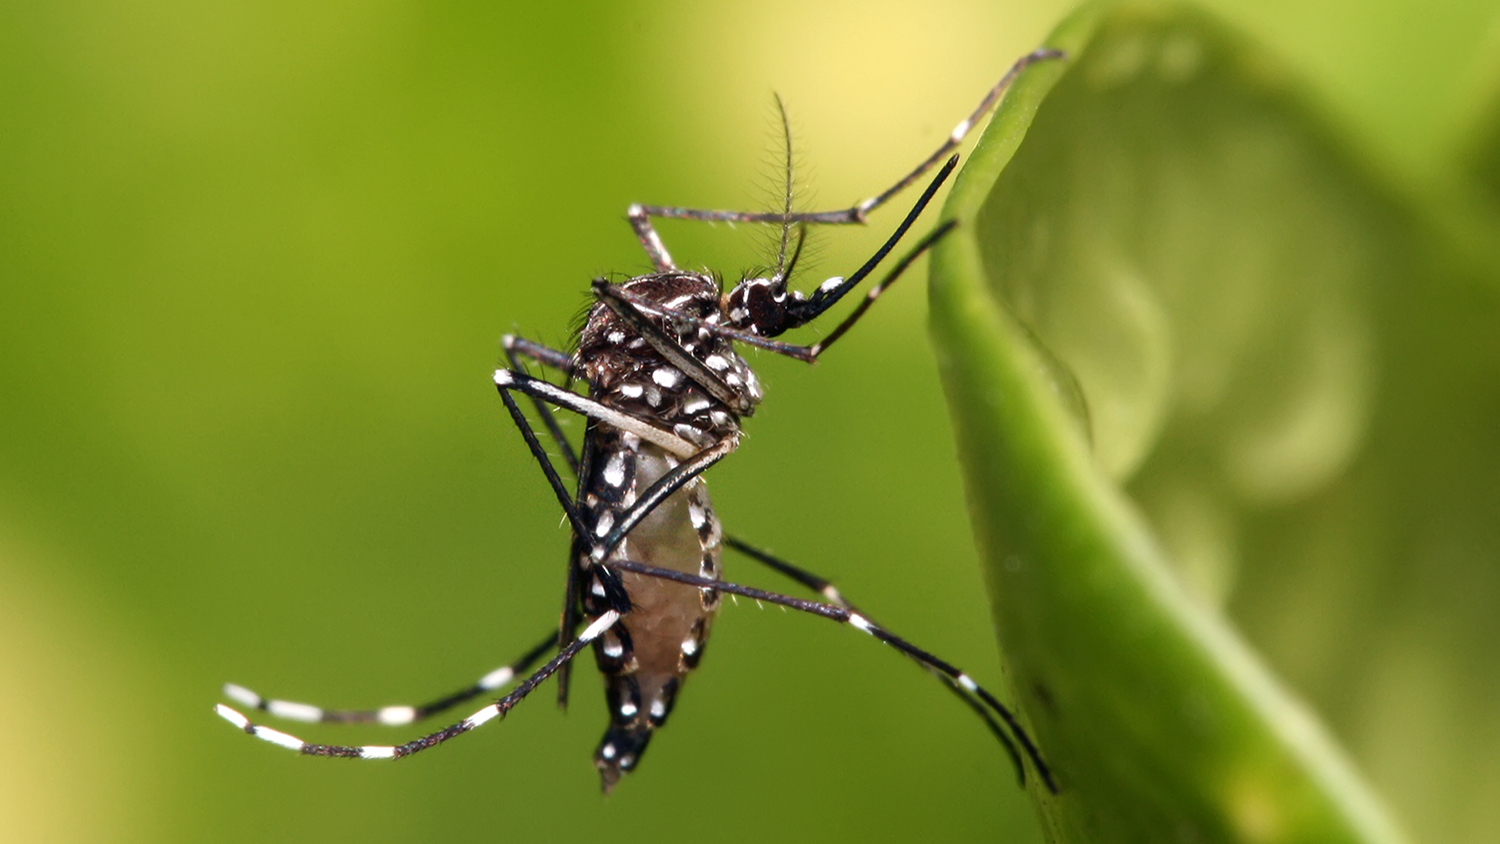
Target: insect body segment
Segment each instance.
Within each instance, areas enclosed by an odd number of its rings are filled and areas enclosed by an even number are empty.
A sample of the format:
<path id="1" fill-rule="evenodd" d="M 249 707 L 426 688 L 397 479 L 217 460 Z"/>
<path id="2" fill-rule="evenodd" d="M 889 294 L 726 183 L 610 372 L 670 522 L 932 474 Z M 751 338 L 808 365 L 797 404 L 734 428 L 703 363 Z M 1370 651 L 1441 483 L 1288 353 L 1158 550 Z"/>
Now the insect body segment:
<path id="1" fill-rule="evenodd" d="M 599 404 L 644 420 L 704 449 L 731 450 L 739 438 L 738 407 L 752 408 L 762 395 L 756 377 L 727 340 L 700 326 L 680 324 L 663 315 L 630 322 L 601 301 L 593 307 L 581 332 L 572 369 L 589 384 L 590 396 Z M 616 560 L 643 560 L 659 567 L 716 581 L 720 576 L 722 531 L 701 478 L 690 478 L 648 511 L 640 507 L 642 495 L 684 464 L 678 455 L 596 418 L 589 424 L 579 488 L 582 522 L 593 526 L 593 536 L 575 538 L 573 563 L 586 587 L 581 596 L 583 613 L 592 620 L 615 608 L 604 574 Z M 684 680 L 701 658 L 720 598 L 717 588 L 689 586 L 632 572 L 617 575 L 630 604 L 622 620 L 593 643 L 596 662 L 604 677 L 611 721 L 594 757 L 606 792 L 639 760 L 656 728 L 663 726 Z M 702 274 L 673 272 L 643 276 L 625 283 L 633 293 L 712 326 L 720 316 L 719 284 Z M 690 360 L 713 375 L 709 386 L 686 375 Z M 638 521 L 614 543 L 611 536 L 633 513 Z M 658 333 L 659 343 L 650 343 L 637 327 Z M 656 347 L 669 343 L 672 354 L 664 354 Z M 733 408 L 714 393 L 734 399 Z"/>

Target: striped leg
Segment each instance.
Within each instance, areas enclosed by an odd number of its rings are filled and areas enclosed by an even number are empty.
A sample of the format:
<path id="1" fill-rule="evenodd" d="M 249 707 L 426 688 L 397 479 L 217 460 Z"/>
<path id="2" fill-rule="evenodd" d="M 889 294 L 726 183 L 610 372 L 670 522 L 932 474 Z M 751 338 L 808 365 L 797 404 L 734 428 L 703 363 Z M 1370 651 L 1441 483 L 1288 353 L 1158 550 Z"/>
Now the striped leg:
<path id="1" fill-rule="evenodd" d="M 626 534 L 663 501 L 737 448 L 739 441 L 738 435 L 729 435 L 704 449 L 672 433 L 541 380 L 510 370 L 502 369 L 495 372 L 494 379 L 509 412 L 546 477 L 577 536 L 590 537 L 591 559 L 600 561 L 623 540 Z M 605 537 L 597 537 L 583 521 L 577 506 L 529 423 L 510 394 L 511 389 L 605 423 L 659 446 L 683 460 L 644 491 L 630 508 L 624 512 Z"/>
<path id="2" fill-rule="evenodd" d="M 561 649 L 555 657 L 520 683 L 510 693 L 454 725 L 398 746 L 347 746 L 310 744 L 299 738 L 268 727 L 252 723 L 244 715 L 221 703 L 216 708 L 217 713 L 234 726 L 253 736 L 304 755 L 364 759 L 387 759 L 404 757 L 430 748 L 477 728 L 497 717 L 502 717 L 563 665 L 570 661 L 590 643 L 619 620 L 620 614 L 609 610 L 588 626 L 580 636 Z"/>
<path id="3" fill-rule="evenodd" d="M 863 614 L 839 605 L 806 600 L 744 586 L 626 560 L 613 560 L 607 564 L 611 568 L 746 597 L 795 609 L 849 625 L 887 644 L 943 677 L 949 682 L 974 695 L 1003 721 L 1039 775 L 1048 791 L 1054 794 L 1058 791 L 1052 774 L 1029 735 L 1012 712 L 993 695 L 960 669 L 877 624 Z"/>
<path id="4" fill-rule="evenodd" d="M 244 687 L 230 683 L 223 687 L 224 696 L 250 709 L 261 711 L 282 719 L 311 723 L 376 723 L 395 726 L 408 724 L 425 719 L 474 698 L 506 686 L 518 675 L 523 674 L 549 650 L 557 646 L 556 634 L 549 633 L 547 637 L 515 662 L 489 672 L 470 686 L 427 703 L 415 706 L 405 705 L 388 706 L 373 710 L 331 710 L 310 704 L 274 699 L 267 699 Z"/>
<path id="5" fill-rule="evenodd" d="M 502 343 L 512 370 L 521 371 L 522 358 L 529 358 L 544 366 L 561 372 L 571 381 L 576 374 L 571 356 L 566 353 L 523 338 L 508 334 L 502 337 Z M 576 477 L 579 471 L 578 458 L 563 432 L 549 405 L 542 399 L 533 396 L 532 401 L 535 409 L 552 438 L 559 448 L 572 473 Z"/>
<path id="6" fill-rule="evenodd" d="M 902 652 L 938 678 L 983 721 L 1011 758 L 1023 784 L 1026 772 L 1016 742 L 990 711 L 995 710 L 1028 749 L 1048 786 L 1052 788 L 1050 773 L 1010 712 L 986 691 L 978 687 L 969 689 L 966 676 L 943 671 L 934 656 L 929 659 L 897 646 Z M 734 447 L 730 446 L 717 455 L 699 454 L 702 466 L 680 465 L 672 478 L 662 478 L 655 495 L 648 493 L 631 512 L 634 517 L 623 520 L 595 550 L 595 559 L 601 559 L 654 504 L 697 475 Z M 869 620 L 867 616 L 845 599 L 829 581 L 777 558 L 733 537 L 726 537 L 729 546 L 807 587 L 857 617 Z M 901 273 L 911 262 L 951 228 L 945 225 L 930 235 L 870 292 L 858 308 L 816 350 L 821 351 L 840 335 Z M 507 336 L 506 346 L 553 368 L 571 374 L 571 362 L 563 353 Z M 578 461 L 571 446 L 562 435 L 545 399 L 532 391 L 538 411 L 567 463 L 576 476 Z M 540 444 L 523 419 L 517 419 L 517 424 L 541 462 Z M 562 501 L 562 482 L 548 461 L 543 467 Z M 507 402 L 514 417 L 519 417 L 519 409 Z M 560 689 L 559 702 L 565 700 L 565 690 Z"/>
<path id="7" fill-rule="evenodd" d="M 870 617 L 844 597 L 830 581 L 731 536 L 725 536 L 726 545 L 817 593 L 830 603 L 865 617 Z M 948 689 L 980 718 L 1006 751 L 1017 771 L 1018 778 L 1024 787 L 1025 777 L 1024 764 L 1014 739 L 995 718 L 980 699 L 939 671 L 917 659 L 913 658 L 915 662 L 944 683 L 944 687 Z"/>
<path id="8" fill-rule="evenodd" d="M 591 537 L 592 533 L 582 516 L 546 451 L 510 393 L 512 389 L 540 401 L 610 425 L 661 447 L 669 453 L 679 457 L 697 457 L 702 450 L 674 433 L 659 429 L 648 422 L 605 406 L 556 385 L 511 369 L 495 369 L 495 385 L 510 417 L 547 480 L 576 537 Z M 599 557 L 608 554 L 611 547 L 594 546 Z M 637 519 L 650 512 L 648 507 Z M 619 537 L 614 537 L 612 542 L 618 544 Z M 629 607 L 619 607 L 623 613 Z M 659 498 L 651 507 L 661 503 Z"/>
<path id="9" fill-rule="evenodd" d="M 958 225 L 950 219 L 936 227 L 903 256 L 878 284 L 868 291 L 853 311 L 823 339 L 813 345 L 805 346 L 780 341 L 756 334 L 709 322 L 694 316 L 672 312 L 671 317 L 678 322 L 739 342 L 809 363 L 814 363 L 824 351 L 852 327 L 884 292 L 920 257 Z M 593 291 L 595 296 L 607 302 L 618 314 L 626 304 L 640 313 L 666 315 L 668 310 L 652 304 L 622 288 L 595 281 Z M 809 312 L 808 320 L 815 318 L 864 277 L 886 253 L 880 252 L 849 279 L 831 278 L 813 296 L 825 295 L 816 312 Z M 913 213 L 887 243 L 892 246 L 904 233 L 915 218 Z M 952 161 L 941 176 L 951 171 Z M 923 197 L 930 198 L 931 191 Z"/>
<path id="10" fill-rule="evenodd" d="M 863 224 L 869 213 L 915 182 L 952 153 L 975 126 L 996 105 L 1020 72 L 1033 63 L 1064 58 L 1062 52 L 1043 48 L 1021 57 L 986 94 L 976 109 L 956 126 L 940 146 L 914 169 L 886 190 L 847 209 L 818 212 L 753 212 L 698 209 L 634 204 L 627 209 L 627 218 L 641 245 L 657 270 L 672 270 L 675 265 L 651 222 L 651 218 L 730 222 L 780 224 L 805 223 L 826 225 Z"/>
<path id="11" fill-rule="evenodd" d="M 559 371 L 568 378 L 563 388 L 569 387 L 576 374 L 572 357 L 567 353 L 508 333 L 501 341 L 512 370 L 521 371 L 523 358 L 532 360 L 547 368 Z M 557 646 L 561 647 L 576 634 L 580 612 L 577 596 L 578 578 L 577 567 L 571 564 L 571 551 L 556 639 Z M 539 397 L 531 396 L 533 407 L 565 461 L 572 476 L 576 478 L 580 471 L 580 461 L 548 403 Z M 558 707 L 565 710 L 568 702 L 572 667 L 571 662 L 561 667 L 556 675 Z M 526 421 L 507 400 L 507 409 L 518 428 Z M 530 446 L 531 438 L 523 434 Z"/>
<path id="12" fill-rule="evenodd" d="M 731 435 L 705 449 L 645 421 L 607 407 L 568 390 L 513 370 L 497 369 L 493 378 L 511 417 L 546 478 L 579 541 L 588 543 L 591 560 L 600 561 L 624 539 L 628 532 L 670 496 L 738 447 L 739 437 Z M 545 423 L 575 474 L 579 462 L 546 405 L 551 405 L 603 422 L 651 442 L 685 459 L 646 489 L 603 537 L 585 524 L 577 504 L 510 391 L 518 391 L 532 398 L 540 408 Z M 600 569 L 598 585 L 607 591 L 611 607 L 622 614 L 630 610 L 629 596 L 609 569 Z M 506 346 L 560 369 L 566 363 L 559 353 L 534 344 L 523 344 L 510 340 Z M 569 581 L 559 636 L 571 634 L 574 608 L 572 598 L 577 587 L 576 573 L 570 566 Z M 559 705 L 566 704 L 568 672 L 565 668 L 559 678 Z"/>

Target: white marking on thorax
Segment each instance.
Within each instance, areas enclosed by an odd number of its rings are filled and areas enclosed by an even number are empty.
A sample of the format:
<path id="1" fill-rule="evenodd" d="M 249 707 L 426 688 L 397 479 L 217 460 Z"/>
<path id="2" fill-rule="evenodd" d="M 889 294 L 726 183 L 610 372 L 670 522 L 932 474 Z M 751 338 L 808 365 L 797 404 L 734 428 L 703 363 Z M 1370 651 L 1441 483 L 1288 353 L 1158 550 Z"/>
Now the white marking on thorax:
<path id="1" fill-rule="evenodd" d="M 652 374 L 652 380 L 663 388 L 671 389 L 678 385 L 683 375 L 675 368 L 663 366 L 654 370 Z"/>

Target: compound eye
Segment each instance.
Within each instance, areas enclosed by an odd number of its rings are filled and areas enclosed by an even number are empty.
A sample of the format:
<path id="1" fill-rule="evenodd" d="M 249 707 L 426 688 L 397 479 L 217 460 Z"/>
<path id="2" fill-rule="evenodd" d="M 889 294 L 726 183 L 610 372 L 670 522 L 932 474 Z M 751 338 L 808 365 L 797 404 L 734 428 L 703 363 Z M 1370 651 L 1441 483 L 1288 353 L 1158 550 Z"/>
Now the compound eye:
<path id="1" fill-rule="evenodd" d="M 729 312 L 730 322 L 734 327 L 764 336 L 776 336 L 788 328 L 787 294 L 781 286 L 769 279 L 757 278 L 743 281 L 731 292 L 729 299 Z"/>

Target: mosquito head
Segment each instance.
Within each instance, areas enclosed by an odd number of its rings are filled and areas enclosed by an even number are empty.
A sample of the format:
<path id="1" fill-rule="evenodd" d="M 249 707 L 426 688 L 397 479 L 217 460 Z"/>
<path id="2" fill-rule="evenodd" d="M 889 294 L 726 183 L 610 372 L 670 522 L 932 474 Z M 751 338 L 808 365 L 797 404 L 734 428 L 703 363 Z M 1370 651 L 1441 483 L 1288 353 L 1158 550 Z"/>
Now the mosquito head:
<path id="1" fill-rule="evenodd" d="M 768 337 L 777 336 L 789 329 L 805 324 L 812 316 L 806 312 L 806 300 L 801 292 L 787 290 L 787 282 L 795 270 L 806 240 L 806 226 L 798 225 L 795 229 L 795 241 L 788 257 L 787 244 L 791 227 L 784 224 L 778 258 L 778 268 L 769 278 L 761 277 L 744 279 L 732 289 L 727 298 L 727 310 L 731 327 Z"/>
<path id="2" fill-rule="evenodd" d="M 774 337 L 805 322 L 800 317 L 805 298 L 799 291 L 788 291 L 784 279 L 774 278 L 746 278 L 732 289 L 727 298 L 727 308 L 730 325 L 735 328 L 765 337 Z"/>

